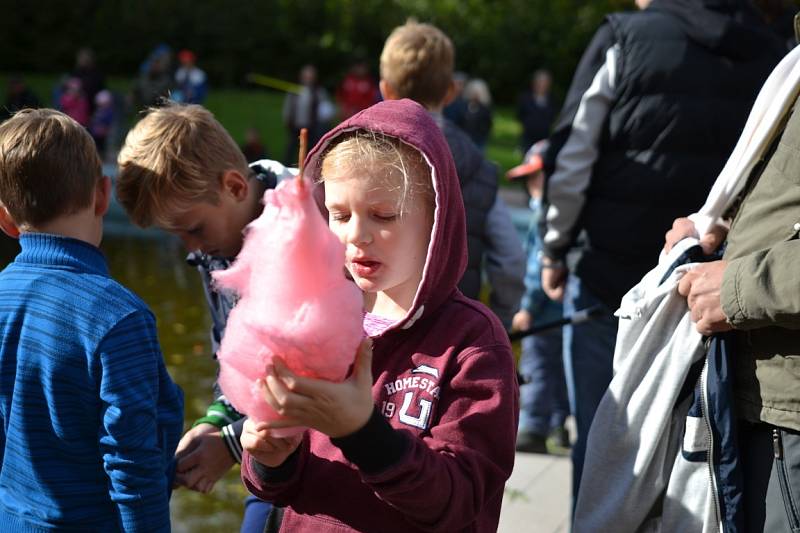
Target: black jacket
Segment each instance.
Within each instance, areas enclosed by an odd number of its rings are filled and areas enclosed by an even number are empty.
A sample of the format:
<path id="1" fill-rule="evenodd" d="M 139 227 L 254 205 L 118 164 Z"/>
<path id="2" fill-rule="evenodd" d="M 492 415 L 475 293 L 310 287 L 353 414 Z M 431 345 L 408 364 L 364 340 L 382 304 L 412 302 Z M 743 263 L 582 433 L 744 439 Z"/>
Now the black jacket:
<path id="1" fill-rule="evenodd" d="M 571 246 L 575 252 L 570 258 L 571 268 L 594 293 L 614 309 L 624 293 L 656 263 L 664 235 L 675 218 L 695 211 L 701 204 L 735 144 L 760 86 L 781 56 L 781 46 L 743 2 L 716 0 L 654 0 L 646 11 L 610 14 L 582 58 L 546 157 L 546 173 L 553 178 L 551 187 L 557 187 L 559 154 L 569 152 L 570 135 L 580 116 L 578 109 L 595 76 L 605 63 L 607 50 L 615 45 L 613 99 L 597 140 L 597 154 L 585 185 L 585 200 L 566 240 L 555 246 L 545 238 L 545 253 L 552 257 L 563 257 Z"/>
<path id="2" fill-rule="evenodd" d="M 466 133 L 448 120 L 444 119 L 442 130 L 452 153 L 461 187 L 466 212 L 468 259 L 467 268 L 458 286 L 462 293 L 471 298 L 478 299 L 481 287 L 481 267 L 486 248 L 485 240 L 487 216 L 495 201 L 498 186 L 497 167 L 486 159 Z"/>

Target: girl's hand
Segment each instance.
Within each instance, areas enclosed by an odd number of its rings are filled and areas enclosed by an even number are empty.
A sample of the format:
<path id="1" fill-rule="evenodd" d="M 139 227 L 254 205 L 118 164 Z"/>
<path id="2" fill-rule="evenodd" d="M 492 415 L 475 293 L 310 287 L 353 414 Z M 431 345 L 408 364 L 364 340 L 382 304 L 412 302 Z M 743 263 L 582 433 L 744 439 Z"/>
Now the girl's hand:
<path id="1" fill-rule="evenodd" d="M 303 437 L 303 433 L 291 437 L 281 438 L 272 436 L 267 423 L 261 422 L 257 423 L 248 418 L 243 425 L 243 431 L 240 439 L 243 449 L 249 453 L 260 463 L 269 467 L 276 467 L 284 463 L 299 445 Z"/>
<path id="2" fill-rule="evenodd" d="M 290 371 L 279 357 L 274 358 L 274 363 L 262 384 L 265 400 L 283 419 L 278 421 L 268 422 L 266 426 L 274 428 L 304 426 L 315 429 L 333 438 L 349 435 L 362 428 L 368 421 L 374 409 L 374 404 L 371 392 L 373 382 L 372 373 L 372 341 L 368 337 L 359 346 L 352 374 L 342 382 L 338 383 L 298 376 Z"/>

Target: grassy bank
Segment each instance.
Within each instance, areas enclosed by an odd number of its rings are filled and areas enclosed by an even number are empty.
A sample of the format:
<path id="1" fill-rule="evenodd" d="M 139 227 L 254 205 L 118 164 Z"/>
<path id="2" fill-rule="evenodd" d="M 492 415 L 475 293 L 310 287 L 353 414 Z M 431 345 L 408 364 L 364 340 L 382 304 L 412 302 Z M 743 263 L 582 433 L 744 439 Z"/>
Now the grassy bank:
<path id="1" fill-rule="evenodd" d="M 245 131 L 250 127 L 258 128 L 270 158 L 283 159 L 286 143 L 286 135 L 281 119 L 283 93 L 257 88 L 216 88 L 212 87 L 206 105 L 239 143 L 243 142 Z M 521 155 L 516 147 L 520 131 L 520 127 L 513 115 L 513 109 L 504 107 L 495 108 L 493 131 L 487 149 L 487 157 L 497 163 L 503 173 L 519 162 Z M 25 77 L 29 85 L 44 105 L 52 105 L 51 96 L 58 77 L 54 75 L 29 75 Z M 124 78 L 110 78 L 108 82 L 109 88 L 119 97 L 123 99 L 130 91 L 132 81 Z M 135 119 L 136 114 L 131 110 L 125 115 L 125 125 L 129 126 Z M 6 87 L 7 75 L 0 75 L 0 87 Z M 500 184 L 507 184 L 503 178 Z"/>

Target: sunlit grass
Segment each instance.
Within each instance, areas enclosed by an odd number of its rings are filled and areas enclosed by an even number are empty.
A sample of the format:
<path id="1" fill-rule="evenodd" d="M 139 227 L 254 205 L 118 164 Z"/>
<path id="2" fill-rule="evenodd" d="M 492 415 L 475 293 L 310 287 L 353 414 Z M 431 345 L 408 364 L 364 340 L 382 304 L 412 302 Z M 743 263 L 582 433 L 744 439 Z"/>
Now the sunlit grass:
<path id="1" fill-rule="evenodd" d="M 287 134 L 282 122 L 283 93 L 259 88 L 216 88 L 212 86 L 206 106 L 210 109 L 238 143 L 243 143 L 245 132 L 249 127 L 256 127 L 261 134 L 269 158 L 283 160 Z M 487 158 L 498 164 L 501 178 L 500 185 L 506 185 L 505 172 L 518 163 L 522 155 L 517 147 L 521 128 L 514 115 L 512 107 L 500 106 L 494 109 L 494 123 L 486 153 Z M 24 77 L 43 105 L 52 106 L 53 89 L 61 76 L 56 75 L 31 74 Z M 126 113 L 123 119 L 123 127 L 127 127 L 136 121 L 138 112 L 125 104 L 134 80 L 112 76 L 106 81 L 109 87 L 124 105 Z M 8 76 L 0 73 L 0 87 L 6 86 Z"/>

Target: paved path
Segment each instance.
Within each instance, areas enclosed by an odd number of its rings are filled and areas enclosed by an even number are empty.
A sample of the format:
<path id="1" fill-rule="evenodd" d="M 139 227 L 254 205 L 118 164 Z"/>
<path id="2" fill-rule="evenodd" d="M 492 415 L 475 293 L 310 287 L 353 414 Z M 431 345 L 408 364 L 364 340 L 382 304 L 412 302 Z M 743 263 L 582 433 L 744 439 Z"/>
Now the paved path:
<path id="1" fill-rule="evenodd" d="M 514 470 L 506 486 L 498 533 L 568 533 L 569 529 L 571 464 L 569 458 L 549 455 L 517 453 Z"/>

